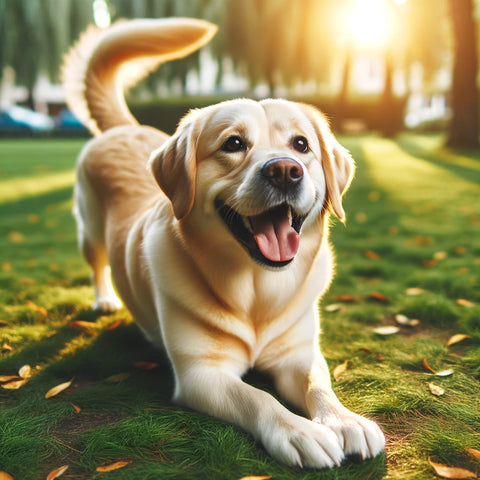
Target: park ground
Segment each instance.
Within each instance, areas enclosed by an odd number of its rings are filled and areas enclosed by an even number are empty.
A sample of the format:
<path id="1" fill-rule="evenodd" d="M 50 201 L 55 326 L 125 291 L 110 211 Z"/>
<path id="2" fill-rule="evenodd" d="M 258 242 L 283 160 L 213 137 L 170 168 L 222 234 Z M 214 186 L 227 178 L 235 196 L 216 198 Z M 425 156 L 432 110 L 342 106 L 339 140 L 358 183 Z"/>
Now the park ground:
<path id="1" fill-rule="evenodd" d="M 335 480 L 377 479 L 426 480 L 437 478 L 432 462 L 480 474 L 480 461 L 474 457 L 480 446 L 480 152 L 453 152 L 443 147 L 443 137 L 436 135 L 403 134 L 392 140 L 370 135 L 341 138 L 357 162 L 357 175 L 345 199 L 346 225 L 336 222 L 331 228 L 331 239 L 336 251 L 337 273 L 330 290 L 321 302 L 322 330 L 321 346 L 331 369 L 335 392 L 348 407 L 378 421 L 387 436 L 386 455 L 363 463 L 349 463 L 330 471 L 303 471 L 276 464 L 248 435 L 231 426 L 171 403 L 172 377 L 166 357 L 146 343 L 126 310 L 111 316 L 95 316 L 89 310 L 93 297 L 88 268 L 77 251 L 75 225 L 71 214 L 75 159 L 84 141 L 78 140 L 22 139 L 0 141 L 0 381 L 0 469 L 18 480 L 44 479 L 51 471 L 68 464 L 61 479 L 186 479 L 235 480 L 248 475 L 269 476 L 274 479 Z M 254 372 L 246 379 L 255 385 L 272 390 L 269 380 Z M 56 395 L 45 399 L 46 392 L 65 382 L 72 382 Z M 123 467 L 109 473 L 96 470 L 114 464 Z"/>

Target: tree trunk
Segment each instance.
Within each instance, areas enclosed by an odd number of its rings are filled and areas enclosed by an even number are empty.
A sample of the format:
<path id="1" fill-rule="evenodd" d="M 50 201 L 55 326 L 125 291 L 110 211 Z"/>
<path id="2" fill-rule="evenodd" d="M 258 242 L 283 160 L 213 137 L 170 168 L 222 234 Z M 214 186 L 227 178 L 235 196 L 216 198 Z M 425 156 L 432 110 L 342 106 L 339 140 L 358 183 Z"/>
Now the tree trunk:
<path id="1" fill-rule="evenodd" d="M 479 120 L 478 88 L 476 83 L 477 65 L 476 30 L 473 15 L 473 0 L 449 0 L 450 12 L 452 20 L 454 43 L 454 62 L 451 94 L 452 118 L 449 128 L 447 144 L 455 148 L 478 148 Z"/>

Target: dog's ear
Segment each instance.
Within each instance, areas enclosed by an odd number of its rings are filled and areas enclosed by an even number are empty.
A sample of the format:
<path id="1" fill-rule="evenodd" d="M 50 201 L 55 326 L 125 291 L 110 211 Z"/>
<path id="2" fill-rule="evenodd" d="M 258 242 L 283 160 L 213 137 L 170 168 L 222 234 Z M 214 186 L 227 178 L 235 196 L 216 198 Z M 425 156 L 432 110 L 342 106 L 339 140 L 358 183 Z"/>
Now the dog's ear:
<path id="1" fill-rule="evenodd" d="M 304 111 L 313 123 L 319 140 L 321 151 L 321 160 L 326 182 L 327 194 L 326 202 L 330 210 L 343 222 L 345 219 L 345 214 L 342 203 L 342 196 L 348 188 L 353 177 L 355 166 L 353 159 L 350 154 L 335 138 L 323 114 L 315 108 L 308 105 L 302 105 Z"/>
<path id="2" fill-rule="evenodd" d="M 170 200 L 173 208 L 174 214 L 177 219 L 181 219 L 187 215 L 193 207 L 195 195 L 196 169 L 196 138 L 193 132 L 193 122 L 190 122 L 188 116 L 181 123 L 174 135 L 170 138 L 158 149 L 151 154 L 149 162 L 149 167 L 160 187 Z"/>

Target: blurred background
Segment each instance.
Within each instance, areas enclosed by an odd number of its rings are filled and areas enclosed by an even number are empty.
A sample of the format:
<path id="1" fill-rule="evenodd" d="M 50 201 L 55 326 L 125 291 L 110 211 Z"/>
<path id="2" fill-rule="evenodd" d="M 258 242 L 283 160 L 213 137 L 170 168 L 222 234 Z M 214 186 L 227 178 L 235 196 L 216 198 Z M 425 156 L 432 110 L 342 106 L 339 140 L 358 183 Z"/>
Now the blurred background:
<path id="1" fill-rule="evenodd" d="M 444 131 L 447 143 L 453 147 L 478 147 L 477 39 L 476 31 L 480 16 L 480 0 L 116 0 L 0 0 L 0 136 L 37 135 L 86 135 L 85 131 L 65 107 L 60 71 L 63 55 L 89 23 L 94 23 L 101 29 L 120 18 L 185 16 L 207 19 L 219 25 L 219 32 L 211 43 L 200 52 L 185 59 L 166 64 L 128 94 L 129 104 L 140 122 L 156 126 L 171 133 L 180 117 L 191 107 L 199 107 L 232 97 L 245 96 L 256 98 L 281 97 L 312 103 L 327 113 L 337 131 L 354 134 L 373 130 L 392 137 L 401 130 Z"/>

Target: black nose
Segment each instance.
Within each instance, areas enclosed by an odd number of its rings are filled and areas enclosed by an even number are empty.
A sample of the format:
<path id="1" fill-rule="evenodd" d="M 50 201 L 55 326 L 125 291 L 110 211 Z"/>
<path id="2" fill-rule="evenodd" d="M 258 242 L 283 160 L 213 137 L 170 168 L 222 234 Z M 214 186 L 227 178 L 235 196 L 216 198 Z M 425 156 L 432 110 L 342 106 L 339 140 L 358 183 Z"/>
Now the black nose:
<path id="1" fill-rule="evenodd" d="M 296 161 L 289 158 L 274 158 L 265 163 L 261 170 L 262 175 L 274 186 L 286 192 L 300 182 L 303 176 L 303 167 Z"/>

